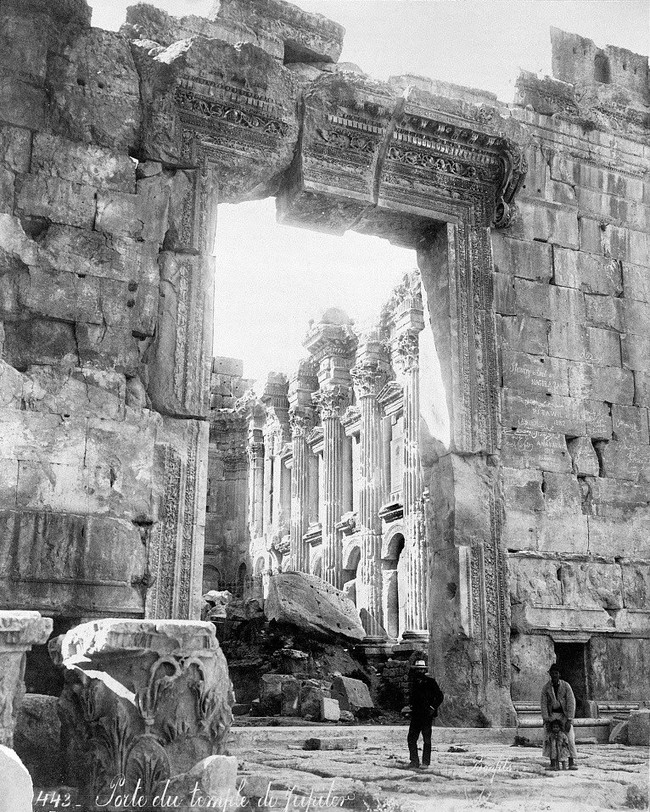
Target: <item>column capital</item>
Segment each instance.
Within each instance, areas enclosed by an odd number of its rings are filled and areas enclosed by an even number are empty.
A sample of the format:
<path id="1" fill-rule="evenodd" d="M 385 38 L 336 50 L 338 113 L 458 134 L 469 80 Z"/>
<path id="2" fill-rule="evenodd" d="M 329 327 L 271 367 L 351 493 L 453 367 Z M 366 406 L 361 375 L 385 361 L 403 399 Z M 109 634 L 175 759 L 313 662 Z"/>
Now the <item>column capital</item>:
<path id="1" fill-rule="evenodd" d="M 419 367 L 419 330 L 410 329 L 398 334 L 393 343 L 393 362 L 395 366 L 401 373 L 405 374 Z"/>
<path id="2" fill-rule="evenodd" d="M 305 437 L 313 427 L 315 421 L 314 410 L 315 409 L 303 406 L 292 406 L 289 411 L 289 421 L 293 438 L 300 437 Z"/>
<path id="3" fill-rule="evenodd" d="M 341 385 L 335 385 L 321 389 L 313 394 L 312 398 L 316 405 L 322 420 L 333 418 L 340 418 L 347 407 L 349 403 L 349 388 Z"/>
<path id="4" fill-rule="evenodd" d="M 353 380 L 356 393 L 359 398 L 370 396 L 377 396 L 379 392 L 383 387 L 387 379 L 387 370 L 381 362 L 374 360 L 368 360 L 358 363 L 352 368 L 350 373 Z"/>

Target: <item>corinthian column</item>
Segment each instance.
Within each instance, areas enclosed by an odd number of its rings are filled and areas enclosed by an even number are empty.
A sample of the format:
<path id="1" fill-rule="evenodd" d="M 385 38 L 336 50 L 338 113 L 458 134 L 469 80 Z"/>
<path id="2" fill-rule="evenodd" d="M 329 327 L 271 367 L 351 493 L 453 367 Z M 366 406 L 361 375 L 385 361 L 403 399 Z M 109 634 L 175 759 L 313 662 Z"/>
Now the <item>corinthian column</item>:
<path id="1" fill-rule="evenodd" d="M 405 611 L 405 628 L 403 638 L 427 637 L 428 579 L 423 511 L 423 489 L 420 470 L 419 405 L 419 363 L 418 334 L 424 324 L 417 322 L 398 334 L 395 347 L 395 364 L 401 374 L 403 393 L 404 432 L 403 445 L 403 499 L 407 562 L 407 589 Z"/>
<path id="2" fill-rule="evenodd" d="M 350 369 L 353 364 L 357 340 L 350 318 L 338 308 L 331 308 L 323 314 L 319 322 L 309 330 L 304 343 L 318 367 L 318 382 L 320 389 L 311 396 L 319 409 L 323 430 L 323 521 L 322 525 L 323 551 L 322 577 L 338 589 L 342 589 L 342 547 L 336 527 L 343 511 L 343 447 L 344 437 L 340 416 L 347 405 L 350 385 Z"/>
<path id="3" fill-rule="evenodd" d="M 357 583 L 357 604 L 368 639 L 384 639 L 386 635 L 383 626 L 382 608 L 381 523 L 378 513 L 384 497 L 384 488 L 381 410 L 376 397 L 386 380 L 387 365 L 384 359 L 379 340 L 368 339 L 359 355 L 357 364 L 351 371 L 361 416 L 360 449 L 359 521 L 361 536 L 361 550 L 360 571 Z"/>
<path id="4" fill-rule="evenodd" d="M 308 501 L 309 491 L 309 450 L 306 440 L 306 435 L 311 428 L 312 422 L 311 415 L 301 412 L 296 409 L 290 409 L 290 421 L 292 436 L 291 501 L 290 538 L 290 566 L 300 572 L 309 572 L 309 557 L 303 538 L 309 523 L 309 505 Z"/>
<path id="5" fill-rule="evenodd" d="M 342 589 L 342 545 L 336 526 L 343 511 L 343 429 L 340 421 L 340 417 L 348 402 L 348 389 L 342 386 L 331 386 L 318 392 L 314 395 L 320 414 L 323 430 L 323 473 L 324 477 L 323 488 L 323 521 L 322 530 L 323 546 L 322 575 L 323 579 L 338 589 Z"/>
<path id="6" fill-rule="evenodd" d="M 310 503 L 309 482 L 309 462 L 310 450 L 307 444 L 306 436 L 314 425 L 314 410 L 312 402 L 312 392 L 318 388 L 316 363 L 311 359 L 304 359 L 300 362 L 297 372 L 291 377 L 288 390 L 289 414 L 292 442 L 291 492 L 290 541 L 290 567 L 301 572 L 309 572 L 309 553 L 303 538 L 309 524 Z"/>
<path id="7" fill-rule="evenodd" d="M 263 531 L 264 465 L 264 443 L 260 441 L 251 441 L 248 446 L 250 471 L 249 488 L 249 530 L 252 539 L 260 537 Z"/>

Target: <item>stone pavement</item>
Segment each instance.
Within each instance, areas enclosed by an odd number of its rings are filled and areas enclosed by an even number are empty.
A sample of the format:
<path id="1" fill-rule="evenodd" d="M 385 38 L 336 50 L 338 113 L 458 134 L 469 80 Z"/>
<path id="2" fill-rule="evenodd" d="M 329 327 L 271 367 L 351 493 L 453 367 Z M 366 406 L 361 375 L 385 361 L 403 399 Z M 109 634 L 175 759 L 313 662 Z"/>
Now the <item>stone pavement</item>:
<path id="1" fill-rule="evenodd" d="M 549 773 L 539 748 L 513 747 L 514 730 L 435 729 L 431 767 L 417 770 L 407 768 L 406 726 L 322 727 L 312 728 L 280 728 L 234 729 L 229 752 L 239 758 L 238 775 L 247 781 L 245 793 L 260 797 L 256 808 L 306 812 L 328 808 L 350 808 L 370 812 L 428 812 L 434 810 L 500 809 L 505 810 L 558 810 L 647 809 L 650 762 L 648 748 L 587 744 L 579 745 L 579 771 Z M 354 750 L 302 751 L 303 741 L 311 736 L 356 738 L 359 746 Z"/>

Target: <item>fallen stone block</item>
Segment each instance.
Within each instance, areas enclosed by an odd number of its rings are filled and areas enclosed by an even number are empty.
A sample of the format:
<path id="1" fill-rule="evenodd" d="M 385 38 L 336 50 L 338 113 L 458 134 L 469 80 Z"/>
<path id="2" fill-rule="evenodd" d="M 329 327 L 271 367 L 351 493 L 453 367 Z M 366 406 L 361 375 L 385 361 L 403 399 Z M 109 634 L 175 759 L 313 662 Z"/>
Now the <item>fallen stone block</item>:
<path id="1" fill-rule="evenodd" d="M 310 738 L 306 740 L 303 746 L 303 750 L 352 750 L 358 748 L 358 740 L 350 737 L 342 737 L 340 738 Z"/>
<path id="2" fill-rule="evenodd" d="M 301 573 L 282 573 L 270 576 L 268 597 L 265 604 L 265 612 L 268 619 L 284 624 L 296 626 L 319 638 L 331 638 L 341 636 L 360 641 L 366 636 L 355 605 L 338 590 L 317 577 Z"/>
<path id="3" fill-rule="evenodd" d="M 334 678 L 332 689 L 332 696 L 338 700 L 342 710 L 350 711 L 356 715 L 366 715 L 375 707 L 367 685 L 361 681 L 356 679 L 341 676 Z"/>
<path id="4" fill-rule="evenodd" d="M 335 699 L 328 697 L 322 697 L 320 701 L 320 719 L 323 721 L 331 721 L 336 722 L 341 719 L 341 712 L 339 702 Z"/>
<path id="5" fill-rule="evenodd" d="M 296 678 L 282 682 L 281 690 L 281 716 L 301 716 L 300 699 L 301 687 L 299 682 Z"/>
<path id="6" fill-rule="evenodd" d="M 321 711 L 321 703 L 322 699 L 330 695 L 329 687 L 325 687 L 325 684 L 318 680 L 312 679 L 302 681 L 299 694 L 299 705 L 300 715 L 306 718 L 319 719 Z"/>
<path id="7" fill-rule="evenodd" d="M 648 746 L 650 743 L 650 709 L 646 709 L 631 711 L 628 722 L 628 744 L 632 746 Z"/>
<path id="8" fill-rule="evenodd" d="M 612 728 L 609 738 L 609 744 L 619 744 L 628 745 L 628 721 L 621 721 Z"/>
<path id="9" fill-rule="evenodd" d="M 290 675 L 278 674 L 264 674 L 261 679 L 260 686 L 259 713 L 262 715 L 278 715 L 282 713 L 283 697 L 283 682 L 292 681 L 296 686 L 297 691 L 298 682 L 295 677 Z"/>

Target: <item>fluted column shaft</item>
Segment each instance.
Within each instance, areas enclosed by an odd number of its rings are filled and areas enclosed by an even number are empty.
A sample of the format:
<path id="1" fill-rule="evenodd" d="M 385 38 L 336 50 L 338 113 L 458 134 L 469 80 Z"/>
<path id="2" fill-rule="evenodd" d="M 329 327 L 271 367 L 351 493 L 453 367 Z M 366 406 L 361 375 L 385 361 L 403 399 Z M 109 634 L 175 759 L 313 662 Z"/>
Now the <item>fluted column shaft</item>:
<path id="1" fill-rule="evenodd" d="M 314 397 L 319 409 L 323 431 L 323 512 L 322 535 L 323 542 L 322 575 L 323 579 L 338 589 L 342 589 L 342 544 L 336 527 L 343 511 L 343 446 L 344 436 L 340 418 L 341 411 L 348 402 L 348 392 L 346 387 L 336 385 L 320 390 Z"/>
<path id="2" fill-rule="evenodd" d="M 361 422 L 360 447 L 360 462 L 361 488 L 359 494 L 359 519 L 361 527 L 362 539 L 361 571 L 360 575 L 361 587 L 358 591 L 361 612 L 367 634 L 372 637 L 383 637 L 381 549 L 381 520 L 378 515 L 381 506 L 384 487 L 383 482 L 381 414 L 375 393 L 363 395 L 360 399 Z"/>
<path id="3" fill-rule="evenodd" d="M 249 526 L 251 538 L 257 538 L 261 536 L 263 531 L 263 508 L 264 494 L 263 490 L 264 482 L 264 445 L 261 443 L 251 443 L 249 447 L 250 473 L 249 488 Z"/>
<path id="4" fill-rule="evenodd" d="M 323 548 L 322 578 L 338 589 L 342 589 L 342 546 L 336 526 L 340 518 L 343 502 L 343 475 L 342 467 L 343 431 L 338 415 L 331 415 L 322 418 L 324 445 L 323 456 L 324 478 L 323 496 L 324 506 L 324 518 L 322 530 Z"/>
<path id="5" fill-rule="evenodd" d="M 403 452 L 403 491 L 404 521 L 406 533 L 407 573 L 407 589 L 405 609 L 405 620 L 406 626 L 403 637 L 420 636 L 427 633 L 427 607 L 428 603 L 427 568 L 422 499 L 422 485 L 419 455 L 419 385 L 418 334 L 408 333 L 402 337 L 400 351 L 403 374 L 403 403 L 404 425 Z"/>
<path id="6" fill-rule="evenodd" d="M 382 609 L 381 520 L 378 515 L 384 495 L 383 438 L 380 407 L 377 398 L 379 390 L 385 381 L 386 376 L 377 363 L 372 361 L 358 364 L 351 372 L 355 385 L 361 420 L 360 433 L 360 465 L 359 520 L 361 536 L 361 556 L 357 587 L 357 605 L 368 637 L 384 638 Z"/>
<path id="7" fill-rule="evenodd" d="M 306 440 L 306 433 L 307 425 L 304 417 L 296 414 L 291 414 L 290 419 L 292 430 L 292 445 L 291 492 L 290 554 L 292 568 L 303 573 L 309 571 L 309 558 L 303 538 L 309 524 L 309 451 Z"/>

